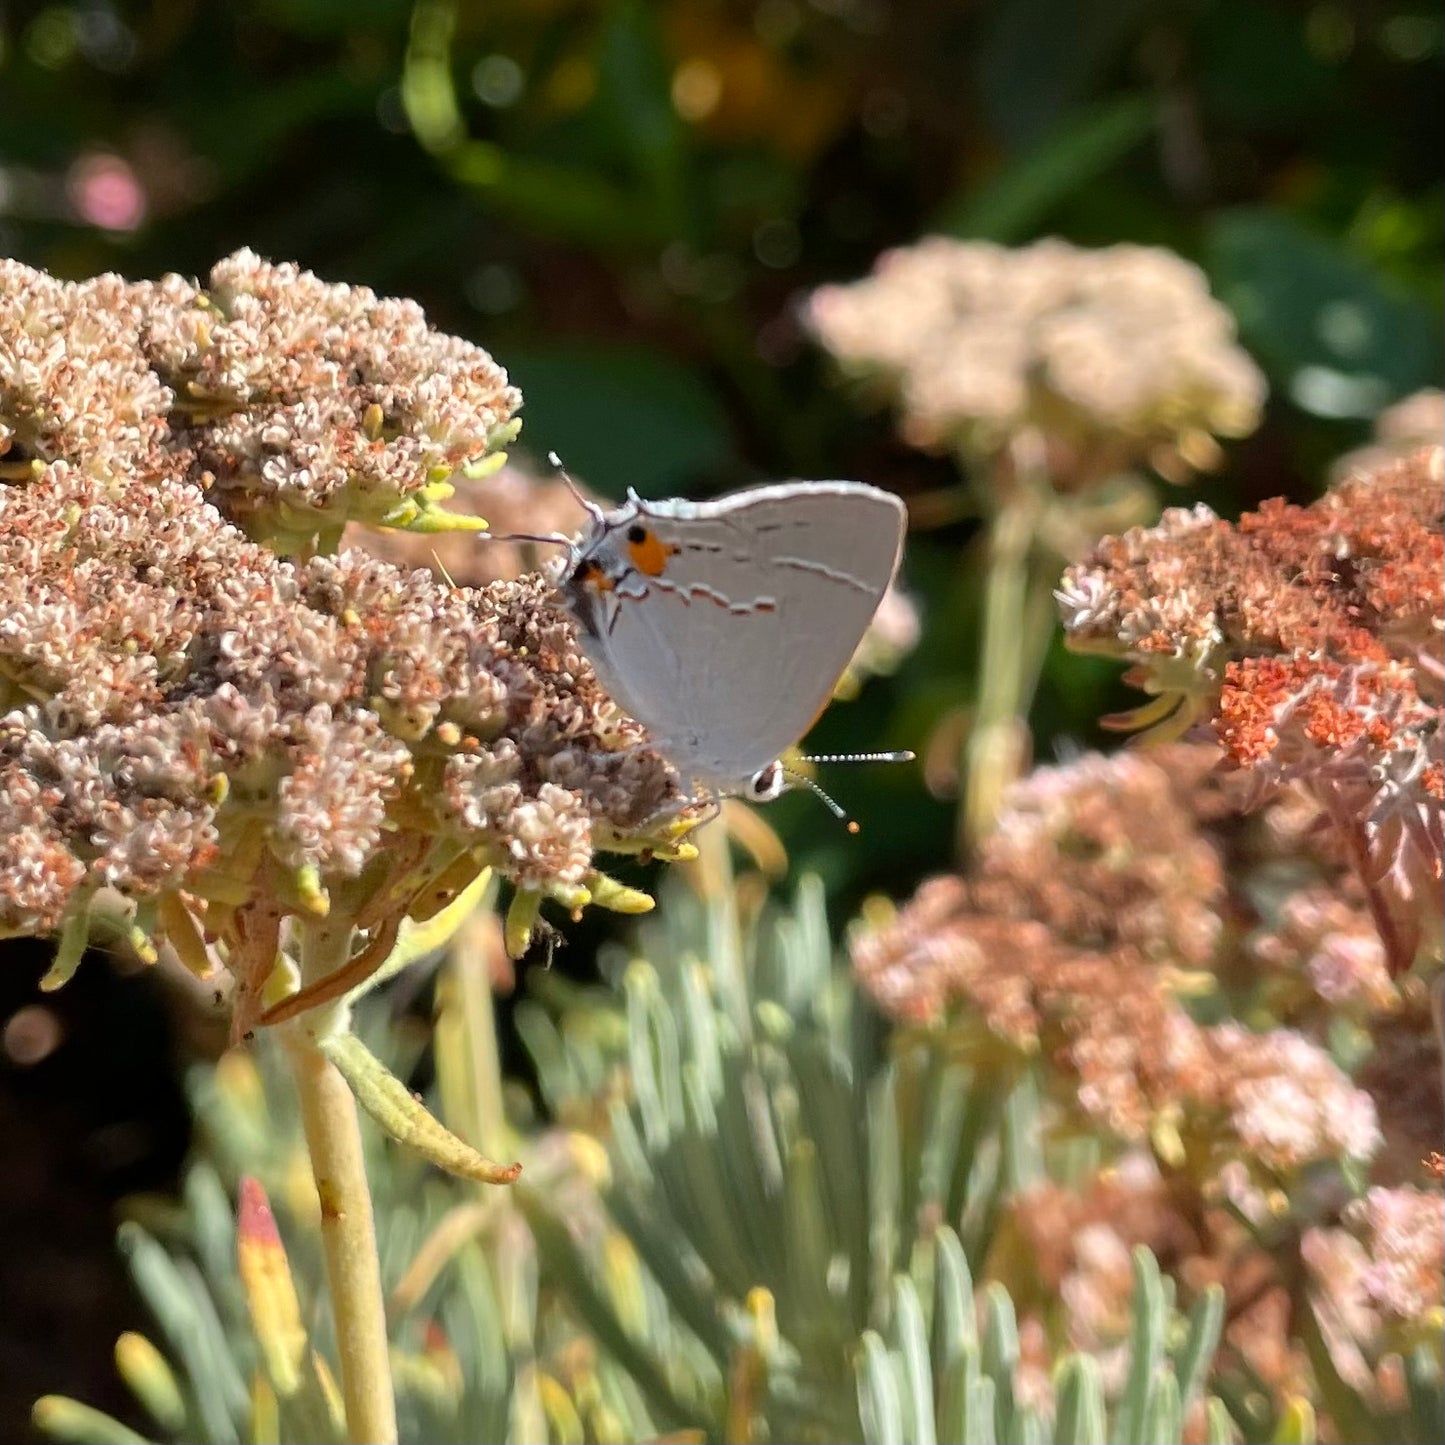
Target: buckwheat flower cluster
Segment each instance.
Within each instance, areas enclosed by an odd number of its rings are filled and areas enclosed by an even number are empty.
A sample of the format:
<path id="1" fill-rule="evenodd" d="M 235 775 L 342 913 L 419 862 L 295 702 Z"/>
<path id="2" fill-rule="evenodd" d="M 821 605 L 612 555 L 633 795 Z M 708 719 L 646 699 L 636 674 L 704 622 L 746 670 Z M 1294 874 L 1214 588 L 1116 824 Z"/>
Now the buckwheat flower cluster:
<path id="1" fill-rule="evenodd" d="M 540 577 L 465 592 L 352 551 L 303 563 L 281 560 L 228 523 L 191 482 L 157 474 L 114 485 L 60 460 L 23 485 L 0 486 L 0 932 L 64 934 L 103 885 L 141 904 L 140 931 L 193 959 L 210 940 L 238 949 L 287 914 L 348 920 L 375 940 L 394 933 L 400 917 L 427 917 L 489 865 L 525 889 L 577 907 L 609 888 L 593 868 L 596 848 L 664 846 L 677 824 L 678 780 L 631 723 L 616 717 L 576 647 L 570 623 Z"/>
<path id="2" fill-rule="evenodd" d="M 1422 1345 L 1437 1350 L 1445 1317 L 1445 1203 L 1438 1194 L 1409 1188 L 1375 1188 L 1346 1207 L 1340 1227 L 1317 1227 L 1306 1231 L 1301 1247 L 1313 1306 L 1331 1362 L 1342 1379 L 1360 1393 L 1386 1407 L 1404 1404 L 1397 1356 Z"/>
<path id="3" fill-rule="evenodd" d="M 65 283 L 10 259 L 0 259 L 0 482 L 25 480 L 50 461 L 66 460 L 97 475 L 113 475 L 151 456 L 167 434 L 166 417 L 173 399 L 171 391 L 147 365 L 137 341 L 150 313 L 152 289 L 109 274 L 80 283 Z"/>
<path id="4" fill-rule="evenodd" d="M 1133 1288 L 1132 1247 L 1145 1244 L 1166 1267 L 1202 1254 L 1198 1224 L 1185 1217 L 1153 1160 L 1143 1151 L 1133 1151 L 1077 1188 L 1047 1182 L 1035 1185 L 1009 1202 L 1005 1226 L 1011 1247 L 1000 1253 L 1018 1272 L 1005 1279 L 1014 1300 L 1029 1313 L 1062 1309 L 1064 1335 L 1070 1346 L 1099 1357 L 1109 1394 L 1121 1389 L 1127 1367 Z"/>
<path id="5" fill-rule="evenodd" d="M 1438 445 L 1445 434 L 1445 390 L 1427 388 L 1412 394 L 1388 408 L 1375 419 L 1373 442 L 1339 459 L 1330 470 L 1335 481 L 1345 480 L 1353 473 L 1375 469 L 1430 446 Z"/>
<path id="6" fill-rule="evenodd" d="M 414 301 L 379 298 L 366 287 L 326 283 L 291 264 L 272 265 L 245 249 L 215 265 L 205 291 L 172 279 L 158 287 L 139 343 L 149 364 L 174 390 L 173 442 L 225 513 L 285 551 L 318 534 L 322 545 L 350 518 L 392 526 L 417 525 L 436 501 L 446 499 L 452 474 L 483 463 L 518 429 L 513 417 L 521 399 L 490 355 L 470 342 L 434 331 Z"/>
<path id="7" fill-rule="evenodd" d="M 1042 769 L 1015 786 L 969 877 L 946 876 L 925 883 L 892 923 L 855 940 L 853 961 L 860 982 L 885 1012 L 913 1024 L 946 1029 L 952 1046 L 986 1069 L 1037 1056 L 1049 1062 L 1044 1079 L 1062 1119 L 1129 1144 L 1147 1141 L 1174 1167 L 1187 1167 L 1199 1181 L 1215 1179 L 1234 1160 L 1262 1182 L 1293 1179 L 1314 1162 L 1369 1158 L 1381 1145 L 1374 1107 L 1316 1044 L 1294 1029 L 1247 1030 L 1234 1024 L 1201 1025 L 1183 1008 L 1179 990 L 1232 962 L 1238 919 L 1248 917 L 1248 897 L 1232 897 L 1225 840 L 1239 817 L 1212 773 L 1216 751 L 1178 746 L 1155 758 L 1138 754 L 1085 758 L 1065 768 Z M 1202 825 L 1218 819 L 1218 836 Z"/>
<path id="8" fill-rule="evenodd" d="M 93 474 L 120 477 L 140 469 L 190 479 L 251 536 L 288 555 L 332 551 L 347 519 L 430 532 L 466 524 L 441 511 L 455 473 L 501 465 L 500 447 L 516 433 L 519 395 L 490 356 L 474 344 L 432 330 L 415 302 L 380 298 L 366 288 L 328 284 L 290 264 L 271 265 L 245 249 L 216 264 L 204 289 L 178 276 L 133 284 L 113 275 L 67 284 L 14 262 L 0 262 L 0 474 L 15 480 L 48 463 L 62 460 Z"/>
<path id="9" fill-rule="evenodd" d="M 904 439 L 921 448 L 952 448 L 973 456 L 995 455 L 1026 430 L 1047 437 L 1054 484 L 1080 486 L 1146 460 L 1171 477 L 1213 461 L 1216 437 L 1246 436 L 1257 425 L 1265 391 L 1262 375 L 1236 342 L 1232 317 L 1211 296 L 1200 270 L 1166 250 L 1126 245 L 1088 251 L 1051 238 L 1017 250 L 936 236 L 882 255 L 870 278 L 813 292 L 807 314 L 814 332 L 846 373 L 899 408 Z"/>
<path id="10" fill-rule="evenodd" d="M 1309 508 L 1271 503 L 1231 525 L 1202 507 L 1168 512 L 1158 526 L 1107 539 L 1066 574 L 1058 595 L 1069 639 L 1076 648 L 1122 656 L 1134 665 L 1128 677 L 1156 700 L 1118 722 L 1176 736 L 1208 720 L 1229 758 L 1265 789 L 1285 782 L 1301 783 L 1325 813 L 1360 872 L 1392 970 L 1408 968 L 1428 928 L 1438 927 L 1442 844 L 1442 614 L 1445 610 L 1442 564 L 1442 449 L 1437 446 L 1351 477 Z"/>

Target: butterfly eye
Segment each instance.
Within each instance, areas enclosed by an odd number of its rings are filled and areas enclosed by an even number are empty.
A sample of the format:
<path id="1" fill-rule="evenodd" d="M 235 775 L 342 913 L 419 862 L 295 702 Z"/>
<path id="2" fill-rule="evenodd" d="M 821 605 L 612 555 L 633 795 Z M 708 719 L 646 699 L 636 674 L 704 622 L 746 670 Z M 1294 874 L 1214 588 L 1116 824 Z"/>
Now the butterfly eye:
<path id="1" fill-rule="evenodd" d="M 784 770 L 780 762 L 775 761 L 757 772 L 749 781 L 746 790 L 746 795 L 751 801 L 764 802 L 775 800 L 785 790 L 786 782 Z"/>

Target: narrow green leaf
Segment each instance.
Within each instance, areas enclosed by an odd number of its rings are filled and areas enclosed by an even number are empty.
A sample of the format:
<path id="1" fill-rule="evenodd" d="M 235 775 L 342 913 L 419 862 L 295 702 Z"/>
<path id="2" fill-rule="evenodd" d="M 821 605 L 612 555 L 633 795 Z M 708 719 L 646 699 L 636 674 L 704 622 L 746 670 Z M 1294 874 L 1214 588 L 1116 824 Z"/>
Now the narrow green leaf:
<path id="1" fill-rule="evenodd" d="M 824 1199 L 848 1278 L 834 1282 L 842 1306 L 854 1322 L 864 1315 L 869 1284 L 868 1259 L 868 1193 L 859 1183 L 859 1160 L 865 1157 L 865 1120 L 859 1117 L 846 1061 L 828 1040 L 810 1030 L 798 1029 L 787 1043 L 787 1057 L 794 1075 L 808 1133 L 817 1145 Z"/>
<path id="2" fill-rule="evenodd" d="M 1165 1323 L 1164 1294 L 1158 1264 L 1151 1252 L 1141 1246 L 1135 1248 L 1132 1254 L 1134 1280 L 1129 1371 L 1116 1418 L 1115 1435 L 1125 1445 L 1151 1445 L 1142 1434 L 1149 1398 L 1150 1385 L 1162 1357 Z"/>
<path id="3" fill-rule="evenodd" d="M 615 1220 L 632 1241 L 666 1297 L 670 1308 L 686 1323 L 716 1359 L 726 1359 L 735 1345 L 735 1337 L 721 1314 L 723 1298 L 717 1284 L 691 1240 L 681 1237 L 673 1220 L 659 1214 L 632 1189 L 613 1189 L 606 1200 Z"/>
<path id="4" fill-rule="evenodd" d="M 1015 1404 L 1013 1381 L 1020 1354 L 1020 1348 L 1015 1308 L 1011 1296 L 1001 1283 L 991 1281 L 985 1289 L 984 1326 L 981 1341 L 981 1361 L 983 1372 L 993 1383 L 995 1394 L 996 1434 L 1001 1442 L 1012 1437 Z"/>
<path id="5" fill-rule="evenodd" d="M 964 1139 L 964 1122 L 969 1110 L 969 1071 L 956 1064 L 949 1064 L 941 1070 L 936 1083 L 924 1099 L 924 1118 L 918 1162 L 918 1210 L 936 1209 L 947 1215 L 948 1194 L 956 1166 L 960 1144 Z"/>
<path id="6" fill-rule="evenodd" d="M 947 1367 L 967 1350 L 978 1348 L 977 1320 L 974 1302 L 974 1284 L 966 1256 L 956 1234 L 950 1228 L 942 1227 L 934 1235 L 935 1255 L 935 1298 L 933 1322 L 933 1355 L 935 1372 L 941 1377 Z"/>
<path id="7" fill-rule="evenodd" d="M 681 1013 L 687 1057 L 697 1069 L 700 1082 L 712 1097 L 721 1092 L 723 1081 L 721 1053 L 714 1007 L 707 984 L 707 972 L 698 964 L 685 964 L 681 969 Z"/>
<path id="8" fill-rule="evenodd" d="M 220 1358 L 213 1361 L 212 1341 L 207 1338 L 208 1313 L 202 1306 L 203 1291 L 198 1281 L 185 1275 L 157 1241 L 136 1225 L 122 1224 L 116 1239 L 138 1290 L 160 1325 L 162 1334 L 185 1370 L 206 1438 L 220 1445 L 232 1445 L 240 1439 L 238 1422 L 248 1412 L 248 1394 L 245 1384 L 224 1350 Z"/>
<path id="9" fill-rule="evenodd" d="M 895 1093 L 896 1072 L 891 1065 L 882 1069 L 869 1088 L 867 1098 L 868 1135 L 867 1178 L 869 1201 L 869 1265 L 871 1313 L 880 1310 L 887 1297 L 889 1282 L 899 1263 L 900 1236 L 901 1166 Z"/>
<path id="10" fill-rule="evenodd" d="M 37 1430 L 54 1439 L 80 1445 L 146 1445 L 145 1439 L 109 1415 L 64 1396 L 49 1395 L 38 1398 L 32 1408 L 31 1419 Z"/>
<path id="11" fill-rule="evenodd" d="M 648 1152 L 662 1150 L 679 1120 L 666 1102 L 678 1080 L 679 1063 L 675 1035 L 660 1016 L 663 1012 L 655 970 L 648 964 L 636 961 L 627 968 L 623 981 L 628 1025 L 628 1051 L 631 1086 Z M 670 1069 L 673 1082 L 665 1081 Z"/>
<path id="12" fill-rule="evenodd" d="M 1006 1445 L 1050 1445 L 1050 1432 L 1048 1422 L 1038 1408 L 1032 1405 L 1023 1405 L 1016 1410 L 1011 1429 Z"/>
<path id="13" fill-rule="evenodd" d="M 1204 1387 L 1217 1349 L 1224 1315 L 1224 1293 L 1219 1285 L 1211 1285 L 1203 1291 L 1190 1311 L 1187 1336 L 1175 1359 L 1175 1370 L 1179 1383 L 1183 1409 L 1187 1411 Z"/>
<path id="14" fill-rule="evenodd" d="M 998 1404 L 995 1382 L 989 1376 L 980 1374 L 969 1379 L 968 1420 L 971 1432 L 965 1437 L 966 1445 L 997 1445 L 999 1437 L 997 1432 Z"/>
<path id="15" fill-rule="evenodd" d="M 1060 1368 L 1056 1385 L 1056 1419 L 1054 1436 L 1060 1445 L 1106 1445 L 1106 1418 L 1102 1374 L 1098 1361 L 1090 1355 L 1070 1354 Z"/>
<path id="16" fill-rule="evenodd" d="M 499 1165 L 486 1158 L 446 1128 L 406 1086 L 370 1052 L 355 1034 L 345 1033 L 321 1037 L 316 1044 L 341 1073 L 359 1103 L 390 1138 L 458 1177 L 490 1184 L 511 1184 L 521 1173 L 521 1164 Z"/>
<path id="17" fill-rule="evenodd" d="M 938 1400 L 936 1423 L 939 1436 L 944 1442 L 972 1442 L 969 1417 L 970 1383 L 978 1377 L 978 1352 L 975 1347 L 954 1355 L 938 1373 Z"/>
<path id="18" fill-rule="evenodd" d="M 906 1398 L 911 1402 L 912 1429 L 909 1437 L 917 1445 L 936 1445 L 933 1381 L 926 1330 L 918 1297 L 910 1278 L 900 1274 L 893 1281 L 892 1329 L 902 1362 L 902 1378 Z"/>
<path id="19" fill-rule="evenodd" d="M 863 1332 L 856 1370 L 859 1411 L 866 1445 L 906 1445 L 900 1393 L 892 1359 L 882 1339 L 874 1330 Z"/>
<path id="20" fill-rule="evenodd" d="M 790 1147 L 785 1166 L 784 1228 L 787 1236 L 787 1300 L 779 1305 L 785 1317 L 808 1321 L 810 1328 L 826 1334 L 824 1327 L 839 1324 L 828 1291 L 827 1277 L 830 1261 L 835 1247 L 822 1201 L 817 1147 L 811 1139 L 800 1138 Z"/>
<path id="21" fill-rule="evenodd" d="M 1166 1366 L 1157 1370 L 1151 1381 L 1141 1431 L 1141 1440 L 1149 1445 L 1179 1445 L 1182 1433 L 1183 1413 L 1178 1382 L 1171 1369 Z"/>
<path id="22" fill-rule="evenodd" d="M 1005 1193 L 1015 1194 L 1040 1184 L 1047 1178 L 1043 1149 L 1043 1127 L 1038 1073 L 1034 1067 L 1024 1067 L 1019 1073 L 1005 1100 L 1002 1123 L 1003 1159 L 1002 1183 Z"/>
<path id="23" fill-rule="evenodd" d="M 628 1370 L 659 1415 L 669 1427 L 701 1422 L 711 1436 L 722 1438 L 723 1420 L 702 1401 L 686 1398 L 678 1391 L 684 1382 L 674 1380 L 667 1360 L 659 1355 L 651 1343 L 634 1338 L 618 1318 L 589 1261 L 577 1247 L 566 1225 L 529 1191 L 519 1190 L 516 1195 L 536 1236 L 540 1253 L 565 1287 L 567 1299 L 585 1325 L 595 1334 L 600 1345 Z"/>

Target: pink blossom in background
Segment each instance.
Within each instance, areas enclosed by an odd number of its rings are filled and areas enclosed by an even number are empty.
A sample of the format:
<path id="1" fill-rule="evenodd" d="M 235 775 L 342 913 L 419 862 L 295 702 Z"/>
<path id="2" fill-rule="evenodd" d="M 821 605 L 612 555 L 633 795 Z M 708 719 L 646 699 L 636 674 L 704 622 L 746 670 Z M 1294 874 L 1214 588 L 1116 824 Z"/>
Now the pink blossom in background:
<path id="1" fill-rule="evenodd" d="M 130 166 L 120 157 L 107 153 L 90 153 L 77 159 L 67 177 L 67 189 L 76 217 L 94 225 L 110 231 L 133 231 L 141 225 L 147 212 L 146 195 Z"/>

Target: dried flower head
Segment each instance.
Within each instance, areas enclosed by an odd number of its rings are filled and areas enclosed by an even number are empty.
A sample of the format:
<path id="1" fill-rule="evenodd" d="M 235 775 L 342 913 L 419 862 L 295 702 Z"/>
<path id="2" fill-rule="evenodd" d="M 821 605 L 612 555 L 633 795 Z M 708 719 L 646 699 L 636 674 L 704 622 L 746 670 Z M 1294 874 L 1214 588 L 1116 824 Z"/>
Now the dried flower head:
<path id="1" fill-rule="evenodd" d="M 1197 1225 L 1182 1213 L 1152 1157 L 1137 1149 L 1075 1188 L 1047 1182 L 1028 1188 L 1009 1202 L 1005 1228 L 1010 1232 L 1000 1256 L 1018 1272 L 1005 1280 L 1018 1305 L 1043 1312 L 1058 1302 L 1068 1345 L 1099 1357 L 1105 1373 L 1106 1389 L 1113 1395 L 1122 1385 L 1127 1365 L 1134 1279 L 1130 1250 L 1142 1243 L 1169 1270 L 1202 1251 Z"/>
<path id="2" fill-rule="evenodd" d="M 948 1025 L 952 1041 L 980 1064 L 1039 1053 L 1051 1063 L 1047 1076 L 1064 1113 L 1124 1141 L 1148 1140 L 1209 1178 L 1237 1157 L 1267 1180 L 1293 1176 L 1315 1160 L 1369 1157 L 1380 1144 L 1373 1105 L 1307 1037 L 1285 1028 L 1255 1033 L 1230 1024 L 1202 1027 L 1184 1008 L 1175 990 L 1204 971 L 1228 973 L 1239 945 L 1238 922 L 1262 904 L 1231 896 L 1228 848 L 1239 817 L 1214 773 L 1217 751 L 1175 746 L 1156 756 L 1087 757 L 1065 768 L 1041 769 L 1014 788 L 970 875 L 926 882 L 892 923 L 855 941 L 853 965 L 863 986 L 886 1012 L 911 1022 Z"/>
<path id="3" fill-rule="evenodd" d="M 13 260 L 0 259 L 0 481 L 24 480 L 50 461 L 64 460 L 100 475 L 116 475 L 147 460 L 167 435 L 166 418 L 174 397 L 162 379 L 149 368 L 137 340 L 148 316 L 152 289 L 109 274 L 79 283 L 64 283 Z"/>
<path id="4" fill-rule="evenodd" d="M 1436 447 L 1351 478 L 1309 508 L 1272 503 L 1230 525 L 1203 508 L 1166 513 L 1159 526 L 1104 540 L 1089 559 L 1068 570 L 1058 596 L 1072 645 L 1126 657 L 1135 665 L 1129 679 L 1155 696 L 1155 702 L 1118 722 L 1176 736 L 1208 718 L 1229 758 L 1263 786 L 1299 782 L 1322 808 L 1361 872 L 1392 969 L 1409 967 L 1427 922 L 1438 920 L 1442 845 L 1442 614 L 1445 604 L 1442 576 L 1442 449 Z"/>
<path id="5" fill-rule="evenodd" d="M 1445 1317 L 1445 1202 L 1438 1193 L 1408 1188 L 1375 1188 L 1346 1207 L 1341 1228 L 1310 1228 L 1300 1247 L 1309 1280 L 1311 1302 L 1330 1360 L 1340 1377 L 1357 1391 L 1388 1406 L 1402 1403 L 1391 1397 L 1398 1386 L 1386 1356 L 1424 1346 L 1437 1350 Z"/>
<path id="6" fill-rule="evenodd" d="M 1427 447 L 1439 445 L 1445 433 L 1445 391 L 1427 388 L 1412 394 L 1383 411 L 1374 423 L 1374 440 L 1369 444 L 1339 459 L 1331 469 L 1332 480 L 1339 482 L 1358 472 L 1375 470 Z"/>
<path id="7" fill-rule="evenodd" d="M 603 695 L 547 582 L 538 576 L 468 592 L 356 552 L 286 561 L 244 534 L 214 503 L 293 540 L 338 531 L 343 518 L 403 507 L 494 443 L 516 398 L 484 352 L 427 330 L 418 310 L 240 256 L 218 266 L 209 297 L 175 280 L 131 287 L 112 278 L 70 287 L 14 267 L 0 306 L 1 415 L 19 481 L 0 486 L 0 933 L 62 933 L 57 983 L 79 957 L 91 895 L 107 886 L 138 904 L 137 941 L 166 939 L 200 969 L 215 947 L 249 987 L 265 979 L 288 915 L 349 931 L 380 961 L 405 918 L 429 918 L 490 865 L 532 900 L 549 895 L 576 909 L 594 895 L 633 908 L 641 898 L 594 872 L 596 849 L 672 848 L 687 823 L 676 775 Z M 322 427 L 326 460 L 290 425 L 304 412 Z M 57 329 L 42 347 L 35 333 L 42 321 Z"/>
<path id="8" fill-rule="evenodd" d="M 58 462 L 31 484 L 0 490 L 0 762 L 5 803 L 3 924 L 11 931 L 53 930 L 86 880 L 149 899 L 182 891 L 223 911 L 253 887 L 258 869 L 279 869 L 299 894 L 341 888 L 414 851 L 477 849 L 525 887 L 577 889 L 588 876 L 595 835 L 616 840 L 677 800 L 676 780 L 659 758 L 638 746 L 640 730 L 612 714 L 540 577 L 468 594 L 353 552 L 300 564 L 281 561 L 234 530 L 190 484 L 158 478 L 116 492 Z"/>
<path id="9" fill-rule="evenodd" d="M 61 459 L 98 476 L 140 471 L 185 478 L 210 491 L 211 499 L 253 537 L 288 555 L 331 550 L 349 517 L 384 526 L 437 530 L 459 523 L 440 510 L 456 472 L 501 464 L 499 449 L 516 432 L 519 395 L 490 356 L 475 344 L 431 330 L 415 302 L 379 298 L 367 288 L 328 284 L 290 264 L 272 265 L 243 249 L 214 266 L 207 290 L 172 275 L 157 283 L 128 283 L 115 276 L 68 284 L 8 261 L 0 283 L 0 451 L 9 477 Z"/>
<path id="10" fill-rule="evenodd" d="M 808 317 L 815 332 L 843 369 L 898 405 L 905 439 L 921 448 L 957 448 L 971 455 L 993 455 L 1030 429 L 1049 438 L 1052 477 L 1077 486 L 1146 459 L 1171 477 L 1214 460 L 1216 436 L 1245 436 L 1257 425 L 1264 394 L 1263 376 L 1235 341 L 1232 317 L 1210 297 L 1203 273 L 1167 250 L 1123 245 L 1090 252 L 1053 239 L 1016 250 L 936 236 L 882 255 L 871 277 L 851 285 L 823 287 L 811 296 Z"/>

